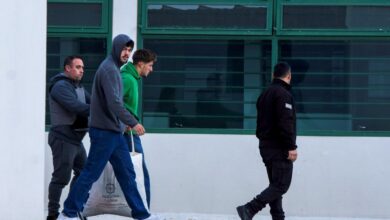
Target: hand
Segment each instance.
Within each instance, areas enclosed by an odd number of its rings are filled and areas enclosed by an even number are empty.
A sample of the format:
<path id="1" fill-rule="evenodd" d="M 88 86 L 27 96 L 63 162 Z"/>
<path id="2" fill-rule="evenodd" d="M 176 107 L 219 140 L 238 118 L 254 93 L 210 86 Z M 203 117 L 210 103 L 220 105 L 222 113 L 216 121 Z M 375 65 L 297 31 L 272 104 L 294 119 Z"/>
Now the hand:
<path id="1" fill-rule="evenodd" d="M 288 158 L 287 159 L 292 161 L 293 163 L 297 158 L 298 157 L 297 150 L 291 150 L 289 151 L 288 152 Z"/>
<path id="2" fill-rule="evenodd" d="M 144 128 L 141 124 L 138 124 L 134 126 L 133 129 L 136 133 L 136 134 L 140 136 L 144 134 L 145 133 L 145 129 Z"/>

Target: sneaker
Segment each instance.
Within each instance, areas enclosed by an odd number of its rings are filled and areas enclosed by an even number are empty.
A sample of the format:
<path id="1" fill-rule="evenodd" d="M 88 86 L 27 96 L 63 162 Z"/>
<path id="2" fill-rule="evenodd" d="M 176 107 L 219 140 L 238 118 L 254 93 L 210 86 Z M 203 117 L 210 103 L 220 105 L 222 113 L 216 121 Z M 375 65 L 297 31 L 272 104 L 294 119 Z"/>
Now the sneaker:
<path id="1" fill-rule="evenodd" d="M 64 214 L 62 213 L 58 216 L 58 220 L 79 220 L 79 218 L 77 217 L 68 217 Z"/>
<path id="2" fill-rule="evenodd" d="M 239 216 L 241 220 L 252 220 L 252 219 L 254 215 L 245 205 L 241 205 L 243 206 L 238 206 L 236 209 Z"/>
<path id="3" fill-rule="evenodd" d="M 87 217 L 84 217 L 79 211 L 78 214 L 78 218 L 81 220 L 87 220 Z"/>
<path id="4" fill-rule="evenodd" d="M 143 220 L 163 220 L 161 218 L 156 215 L 151 215 L 147 218 Z"/>

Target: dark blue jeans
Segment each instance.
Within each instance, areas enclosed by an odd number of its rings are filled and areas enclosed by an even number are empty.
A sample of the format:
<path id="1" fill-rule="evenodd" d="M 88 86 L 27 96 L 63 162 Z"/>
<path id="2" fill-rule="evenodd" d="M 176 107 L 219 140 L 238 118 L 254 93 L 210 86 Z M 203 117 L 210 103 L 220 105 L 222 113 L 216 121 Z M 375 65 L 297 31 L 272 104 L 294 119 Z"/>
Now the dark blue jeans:
<path id="1" fill-rule="evenodd" d="M 94 128 L 90 128 L 89 133 L 91 141 L 91 145 L 87 160 L 83 170 L 70 191 L 67 199 L 65 200 L 63 213 L 67 216 L 72 217 L 77 217 L 78 212 L 82 212 L 83 208 L 83 204 L 87 201 L 89 193 L 93 183 L 99 178 L 104 168 L 108 161 L 110 162 L 114 170 L 115 175 L 125 196 L 126 200 L 132 211 L 132 217 L 136 219 L 144 219 L 149 217 L 150 215 L 144 206 L 140 195 L 137 189 L 135 179 L 135 173 L 129 152 L 126 140 L 122 133 Z"/>
<path id="2" fill-rule="evenodd" d="M 145 161 L 145 154 L 144 154 L 142 145 L 141 140 L 139 136 L 133 134 L 133 139 L 135 147 L 134 147 L 136 152 L 139 153 L 141 153 L 143 156 L 143 166 L 144 180 L 144 184 L 146 193 L 148 208 L 150 208 L 150 179 L 147 167 Z M 125 134 L 125 137 L 127 141 L 129 150 L 131 152 L 132 150 L 131 139 L 129 135 L 130 134 Z"/>

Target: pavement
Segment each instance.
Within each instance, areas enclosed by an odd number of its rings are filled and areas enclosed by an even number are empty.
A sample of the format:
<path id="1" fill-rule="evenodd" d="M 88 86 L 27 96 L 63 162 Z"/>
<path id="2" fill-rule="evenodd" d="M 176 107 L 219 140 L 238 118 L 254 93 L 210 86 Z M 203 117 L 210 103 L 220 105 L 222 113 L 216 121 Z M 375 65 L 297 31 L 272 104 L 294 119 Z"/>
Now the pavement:
<path id="1" fill-rule="evenodd" d="M 155 213 L 163 220 L 240 220 L 238 216 L 234 215 L 214 215 L 208 214 L 186 213 Z M 361 218 L 357 217 L 352 218 L 332 217 L 286 217 L 286 220 L 389 220 L 389 218 Z M 112 215 L 98 215 L 100 216 L 88 217 L 88 220 L 129 220 L 129 217 L 123 217 Z M 271 216 L 264 216 L 258 215 L 252 220 L 271 220 Z"/>

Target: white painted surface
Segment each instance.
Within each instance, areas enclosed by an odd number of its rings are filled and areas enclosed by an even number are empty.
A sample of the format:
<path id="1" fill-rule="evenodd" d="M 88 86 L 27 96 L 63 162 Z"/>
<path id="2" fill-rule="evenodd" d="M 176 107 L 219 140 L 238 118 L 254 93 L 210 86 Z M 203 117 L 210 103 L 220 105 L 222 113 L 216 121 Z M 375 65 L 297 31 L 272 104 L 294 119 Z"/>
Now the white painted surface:
<path id="1" fill-rule="evenodd" d="M 114 0 L 113 3 L 113 13 L 112 36 L 114 37 L 119 34 L 127 34 L 135 43 L 135 48 L 137 44 L 137 21 L 138 1 L 136 0 Z"/>
<path id="2" fill-rule="evenodd" d="M 267 179 L 265 170 L 259 156 L 256 137 L 252 136 L 240 135 L 194 135 L 148 134 L 143 139 L 145 147 L 146 157 L 151 170 L 153 193 L 153 208 L 158 212 L 187 212 L 221 214 L 234 214 L 236 206 L 249 200 L 267 186 Z M 295 164 L 293 182 L 289 191 L 285 197 L 285 209 L 289 216 L 348 217 L 373 217 L 390 218 L 390 192 L 388 185 L 390 178 L 390 169 L 386 166 L 390 152 L 390 138 L 359 138 L 337 137 L 298 137 L 299 159 Z M 267 210 L 261 214 L 268 214 Z"/>
<path id="3" fill-rule="evenodd" d="M 46 39 L 46 0 L 40 0 L 28 1 L 20 0 L 2 1 L 0 9 L 0 25 L 1 29 L 0 40 L 0 98 L 1 102 L 0 115 L 0 146 L 1 150 L 0 159 L 0 171 L 1 175 L 0 188 L 0 219 L 15 220 L 24 219 L 28 216 L 34 216 L 30 219 L 44 219 L 44 213 L 44 168 L 45 156 L 43 148 L 44 144 L 45 81 Z"/>
<path id="4" fill-rule="evenodd" d="M 235 216 L 235 207 L 248 201 L 267 186 L 267 177 L 258 152 L 257 139 L 250 135 L 198 135 L 176 134 L 146 134 L 142 139 L 147 162 L 152 181 L 152 211 L 159 213 L 198 213 L 231 216 Z M 299 158 L 295 165 L 292 185 L 285 197 L 284 205 L 287 216 L 315 217 L 324 217 L 324 219 L 341 218 L 390 218 L 390 191 L 387 186 L 390 179 L 390 171 L 386 165 L 390 154 L 390 138 L 336 137 L 298 137 Z M 267 209 L 259 214 L 265 216 L 269 215 Z M 87 137 L 84 143 L 89 146 Z M 178 217 L 170 217 L 174 219 L 183 219 Z M 46 174 L 50 174 L 47 166 Z"/>

